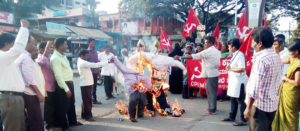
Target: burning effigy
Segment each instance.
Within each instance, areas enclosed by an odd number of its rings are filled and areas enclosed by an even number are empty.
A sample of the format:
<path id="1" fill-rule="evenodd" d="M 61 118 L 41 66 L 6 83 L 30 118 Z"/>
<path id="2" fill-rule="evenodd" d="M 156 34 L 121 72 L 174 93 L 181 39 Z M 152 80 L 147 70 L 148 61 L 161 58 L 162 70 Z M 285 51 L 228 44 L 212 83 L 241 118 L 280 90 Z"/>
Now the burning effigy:
<path id="1" fill-rule="evenodd" d="M 151 89 L 152 85 L 149 78 L 141 74 L 140 73 L 128 68 L 121 63 L 116 57 L 113 57 L 112 60 L 116 66 L 122 73 L 124 77 L 124 87 L 128 94 L 129 95 L 128 110 L 125 109 L 126 105 L 126 103 L 121 101 L 120 102 L 115 104 L 116 107 L 121 115 L 125 115 L 129 114 L 129 120 L 133 122 L 137 122 L 137 118 L 139 117 L 143 117 L 143 113 L 146 102 L 146 97 L 144 92 Z M 121 119 L 123 118 L 118 118 Z"/>
<path id="2" fill-rule="evenodd" d="M 114 57 L 114 62 L 117 68 L 121 71 L 124 76 L 125 89 L 129 95 L 129 99 L 128 110 L 125 109 L 126 105 L 122 102 L 116 103 L 116 107 L 121 115 L 125 115 L 129 114 L 129 118 L 132 122 L 136 122 L 137 118 L 143 117 L 144 113 L 154 117 L 155 111 L 156 111 L 161 115 L 165 116 L 170 115 L 176 117 L 181 116 L 185 111 L 179 105 L 177 99 L 174 105 L 170 104 L 167 98 L 167 91 L 169 90 L 169 86 L 167 82 L 167 77 L 166 66 L 175 66 L 181 68 L 185 73 L 186 71 L 184 65 L 180 62 L 170 57 L 153 53 L 148 53 L 138 50 L 138 52 L 129 58 L 130 68 L 123 65 L 121 63 L 118 59 Z M 148 77 L 144 74 L 145 68 L 149 71 L 150 77 Z"/>
<path id="3" fill-rule="evenodd" d="M 172 115 L 173 111 L 171 106 L 168 101 L 167 96 L 167 91 L 169 90 L 169 86 L 166 80 L 167 80 L 167 72 L 166 70 L 167 66 L 175 66 L 181 68 L 186 74 L 186 70 L 183 64 L 179 61 L 175 60 L 171 57 L 166 56 L 157 54 L 158 53 L 150 53 L 144 52 L 141 50 L 129 58 L 129 63 L 133 69 L 142 73 L 144 72 L 145 67 L 150 72 L 150 76 L 152 85 L 152 89 L 151 90 L 146 92 L 147 102 L 147 109 L 151 111 L 156 111 L 160 113 L 162 115 Z"/>

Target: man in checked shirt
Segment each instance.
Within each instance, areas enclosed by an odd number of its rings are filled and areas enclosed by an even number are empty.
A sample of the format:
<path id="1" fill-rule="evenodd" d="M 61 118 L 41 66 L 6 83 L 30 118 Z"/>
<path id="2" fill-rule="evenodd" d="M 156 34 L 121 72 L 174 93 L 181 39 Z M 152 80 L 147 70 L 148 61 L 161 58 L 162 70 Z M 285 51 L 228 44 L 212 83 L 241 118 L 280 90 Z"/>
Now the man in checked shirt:
<path id="1" fill-rule="evenodd" d="M 271 30 L 267 28 L 256 28 L 251 35 L 252 39 L 252 46 L 256 52 L 253 58 L 253 65 L 250 77 L 246 87 L 246 94 L 247 94 L 245 103 L 247 104 L 244 114 L 245 119 L 250 119 L 250 131 L 271 131 L 271 125 L 275 115 L 275 113 L 278 107 L 278 98 L 277 96 L 279 87 L 279 83 L 281 80 L 281 74 L 283 66 L 279 55 L 272 50 L 272 44 L 274 41 L 274 37 Z"/>

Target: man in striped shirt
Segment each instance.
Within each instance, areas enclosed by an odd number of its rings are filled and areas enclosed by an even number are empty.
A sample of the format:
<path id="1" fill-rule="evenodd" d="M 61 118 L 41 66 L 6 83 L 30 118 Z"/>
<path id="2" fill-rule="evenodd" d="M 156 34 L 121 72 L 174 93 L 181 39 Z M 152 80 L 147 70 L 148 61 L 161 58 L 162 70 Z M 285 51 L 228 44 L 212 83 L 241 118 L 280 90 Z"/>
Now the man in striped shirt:
<path id="1" fill-rule="evenodd" d="M 251 131 L 270 131 L 272 122 L 276 111 L 278 107 L 278 97 L 277 97 L 283 64 L 281 61 L 280 56 L 276 53 L 275 53 L 271 47 L 274 40 L 274 37 L 271 30 L 267 28 L 256 28 L 251 36 L 253 40 L 252 41 L 252 46 L 256 52 L 253 59 L 253 65 L 248 83 L 246 89 L 247 97 L 246 99 L 247 107 L 244 113 L 245 120 L 250 118 L 250 127 Z"/>

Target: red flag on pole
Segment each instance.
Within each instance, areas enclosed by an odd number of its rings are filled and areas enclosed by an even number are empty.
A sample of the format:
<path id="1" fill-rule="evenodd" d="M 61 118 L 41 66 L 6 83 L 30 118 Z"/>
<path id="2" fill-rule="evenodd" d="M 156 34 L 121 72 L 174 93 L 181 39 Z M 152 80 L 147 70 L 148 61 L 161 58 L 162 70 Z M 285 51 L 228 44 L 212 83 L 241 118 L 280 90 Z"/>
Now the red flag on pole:
<path id="1" fill-rule="evenodd" d="M 166 49 L 172 51 L 172 44 L 170 40 L 165 32 L 162 28 L 161 26 L 160 29 L 160 44 L 159 48 L 162 49 Z"/>
<path id="2" fill-rule="evenodd" d="M 267 21 L 265 16 L 264 18 L 264 27 L 268 27 Z"/>
<path id="3" fill-rule="evenodd" d="M 246 40 L 248 36 L 250 31 L 249 30 L 248 24 L 245 11 L 244 11 L 239 21 L 236 32 L 235 32 L 237 37 L 241 40 L 241 41 L 243 44 Z"/>
<path id="4" fill-rule="evenodd" d="M 185 38 L 195 29 L 196 29 L 196 28 L 199 24 L 200 23 L 197 16 L 196 15 L 193 9 L 194 8 L 190 8 L 190 10 L 187 21 L 186 22 L 184 29 L 182 33 L 182 37 Z"/>
<path id="5" fill-rule="evenodd" d="M 219 24 L 219 20 L 214 31 L 213 35 L 215 38 L 215 44 L 216 48 L 220 50 L 221 48 L 221 40 L 220 35 Z"/>
<path id="6" fill-rule="evenodd" d="M 254 29 L 253 28 L 246 39 L 245 43 L 244 41 L 239 50 L 239 51 L 243 52 L 245 56 L 245 63 L 247 75 L 250 76 L 251 69 L 252 67 L 252 61 L 251 46 L 252 41 L 251 34 L 252 34 Z"/>

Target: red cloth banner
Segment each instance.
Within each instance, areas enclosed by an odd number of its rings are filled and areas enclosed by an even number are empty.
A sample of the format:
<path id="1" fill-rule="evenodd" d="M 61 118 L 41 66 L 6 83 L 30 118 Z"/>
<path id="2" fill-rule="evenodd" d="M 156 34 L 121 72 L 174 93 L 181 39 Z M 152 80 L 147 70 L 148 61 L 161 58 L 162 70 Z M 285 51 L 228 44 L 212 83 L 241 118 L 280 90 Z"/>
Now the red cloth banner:
<path id="1" fill-rule="evenodd" d="M 197 88 L 206 89 L 205 82 L 205 78 L 200 77 L 200 75 L 202 71 L 201 64 L 201 60 L 187 60 L 187 67 L 188 83 L 188 87 L 192 87 Z M 230 62 L 231 58 L 221 58 L 220 61 L 219 73 L 220 73 L 218 84 L 218 90 L 227 90 L 228 80 L 228 73 L 226 69 L 226 66 L 228 66 Z"/>
<path id="2" fill-rule="evenodd" d="M 185 38 L 195 29 L 196 29 L 199 24 L 200 23 L 198 18 L 196 14 L 193 9 L 194 8 L 190 8 L 190 10 L 187 20 L 185 24 L 184 29 L 182 33 L 182 37 Z"/>
<path id="3" fill-rule="evenodd" d="M 213 32 L 213 36 L 215 37 L 215 45 L 217 49 L 221 50 L 222 42 L 220 35 L 219 22 L 218 20 L 214 33 Z"/>
<path id="4" fill-rule="evenodd" d="M 159 48 L 163 50 L 164 49 L 166 49 L 172 51 L 173 50 L 172 47 L 172 43 L 169 38 L 165 31 L 161 28 L 163 27 L 160 27 L 160 32 L 161 30 L 160 34 L 161 32 L 160 37 L 160 44 Z"/>
<path id="5" fill-rule="evenodd" d="M 248 25 L 247 18 L 245 11 L 244 11 L 239 21 L 236 32 L 236 36 L 240 39 L 242 43 L 244 43 L 249 35 L 250 30 L 249 29 Z"/>
<path id="6" fill-rule="evenodd" d="M 188 87 L 192 87 L 205 89 L 205 78 L 201 78 L 200 76 L 202 71 L 201 64 L 202 60 L 187 60 L 186 63 L 187 67 L 188 83 Z"/>
<path id="7" fill-rule="evenodd" d="M 247 37 L 246 41 L 242 43 L 241 47 L 240 47 L 239 51 L 243 52 L 245 56 L 245 63 L 247 75 L 250 76 L 250 74 L 252 66 L 252 57 L 253 55 L 251 53 L 251 46 L 252 40 L 251 36 L 254 30 L 253 28 Z"/>

